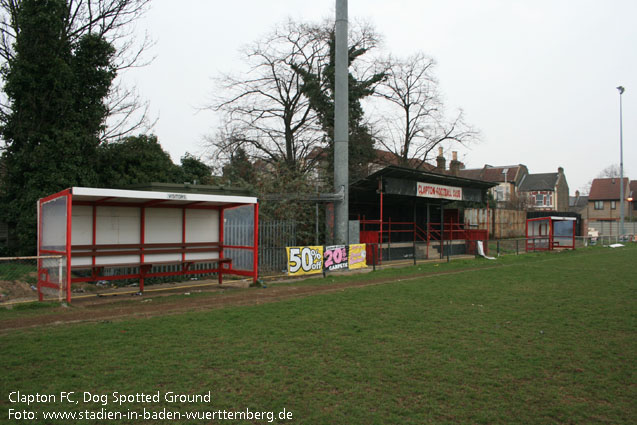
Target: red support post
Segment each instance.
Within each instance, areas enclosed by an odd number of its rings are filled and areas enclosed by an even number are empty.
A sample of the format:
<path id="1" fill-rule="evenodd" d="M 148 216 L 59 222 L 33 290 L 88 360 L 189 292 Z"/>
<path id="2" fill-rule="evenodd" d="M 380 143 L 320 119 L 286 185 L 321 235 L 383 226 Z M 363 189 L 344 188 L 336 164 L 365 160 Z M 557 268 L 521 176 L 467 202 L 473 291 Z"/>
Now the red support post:
<path id="1" fill-rule="evenodd" d="M 383 193 L 381 189 L 380 193 L 380 212 L 379 241 L 378 264 L 382 264 L 382 247 L 383 239 L 382 235 L 383 231 Z M 382 188 L 382 182 L 381 184 L 381 188 Z"/>
<path id="2" fill-rule="evenodd" d="M 145 259 L 144 252 L 144 248 L 143 246 L 145 242 L 145 207 L 140 207 L 140 245 L 141 243 L 140 252 L 141 250 L 140 257 L 140 263 L 144 263 Z M 140 265 L 140 276 L 139 280 L 140 286 L 140 292 L 144 292 L 144 272 L 143 265 Z"/>
<path id="3" fill-rule="evenodd" d="M 97 210 L 97 206 L 94 204 L 92 208 L 92 245 L 96 246 L 96 225 L 97 221 L 96 217 L 97 213 L 96 208 Z M 96 257 L 94 254 L 92 257 L 92 265 L 95 266 L 96 262 Z"/>
<path id="4" fill-rule="evenodd" d="M 38 238 L 37 255 L 39 256 L 41 255 L 40 251 L 42 242 L 42 202 L 38 200 Z M 41 276 L 42 262 L 40 258 L 38 261 L 38 276 L 37 287 L 38 297 L 39 301 L 43 301 L 43 295 L 41 291 Z M 62 285 L 62 282 L 59 284 Z"/>
<path id="5" fill-rule="evenodd" d="M 258 233 L 259 228 L 258 207 L 258 203 L 254 203 L 254 239 L 253 248 L 254 252 L 253 257 L 253 282 L 256 282 L 258 278 Z"/>
<path id="6" fill-rule="evenodd" d="M 66 288 L 67 290 L 66 299 L 69 304 L 71 301 L 71 263 L 72 261 L 71 256 L 72 234 L 72 195 L 70 191 L 66 194 L 67 198 L 67 212 L 66 223 L 67 227 L 66 250 L 67 263 L 66 276 Z"/>
<path id="7" fill-rule="evenodd" d="M 219 223 L 218 225 L 219 229 L 218 234 L 219 232 L 219 257 L 220 259 L 224 258 L 224 249 L 223 251 L 224 243 L 224 212 L 225 210 L 222 206 L 219 210 Z M 218 265 L 218 282 L 221 286 L 223 279 L 223 275 L 222 270 L 224 265 L 220 262 Z"/>
<path id="8" fill-rule="evenodd" d="M 186 209 L 185 206 L 182 210 L 182 244 L 186 244 Z M 185 252 L 182 252 L 182 262 L 186 261 L 186 256 Z"/>
<path id="9" fill-rule="evenodd" d="M 219 223 L 218 228 L 219 226 L 219 248 L 220 246 L 219 253 L 219 258 L 224 258 L 223 245 L 224 247 L 224 220 L 225 222 L 224 214 L 225 210 L 224 208 L 220 208 L 219 213 Z"/>

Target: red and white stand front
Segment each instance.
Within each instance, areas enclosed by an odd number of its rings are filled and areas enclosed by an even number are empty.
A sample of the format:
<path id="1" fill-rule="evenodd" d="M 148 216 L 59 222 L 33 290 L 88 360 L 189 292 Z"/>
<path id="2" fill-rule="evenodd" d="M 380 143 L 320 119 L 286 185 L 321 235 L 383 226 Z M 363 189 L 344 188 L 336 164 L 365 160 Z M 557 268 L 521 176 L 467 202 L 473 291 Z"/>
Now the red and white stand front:
<path id="1" fill-rule="evenodd" d="M 38 200 L 38 255 L 63 255 L 63 267 L 53 268 L 40 261 L 38 265 L 38 295 L 43 300 L 42 288 L 61 289 L 58 282 L 62 282 L 67 302 L 71 301 L 72 283 L 103 280 L 138 279 L 141 292 L 146 278 L 180 275 L 189 275 L 217 273 L 220 285 L 224 275 L 249 276 L 256 282 L 258 275 L 258 199 L 251 197 L 185 193 L 178 193 L 74 187 Z M 248 242 L 230 245 L 224 242 L 224 228 L 233 224 L 228 222 L 228 211 L 237 208 L 250 209 L 240 214 L 243 236 L 235 239 Z M 162 266 L 172 266 L 173 271 L 156 271 Z M 233 226 L 233 232 L 237 233 L 237 226 Z"/>

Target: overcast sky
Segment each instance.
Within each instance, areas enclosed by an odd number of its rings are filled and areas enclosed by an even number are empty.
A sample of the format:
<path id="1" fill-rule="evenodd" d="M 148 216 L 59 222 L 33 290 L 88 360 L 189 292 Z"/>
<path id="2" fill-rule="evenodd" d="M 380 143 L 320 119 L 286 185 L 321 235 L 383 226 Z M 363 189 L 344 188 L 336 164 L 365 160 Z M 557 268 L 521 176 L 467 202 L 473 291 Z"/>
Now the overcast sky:
<path id="1" fill-rule="evenodd" d="M 437 75 L 447 108 L 451 112 L 462 107 L 468 122 L 481 131 L 481 142 L 468 148 L 458 147 L 459 155 L 468 168 L 496 165 L 525 164 L 531 173 L 555 172 L 559 166 L 564 167 L 571 193 L 580 188 L 607 166 L 619 162 L 619 96 L 616 86 L 623 85 L 626 89 L 623 98 L 625 175 L 637 179 L 637 1 L 631 0 L 478 0 L 349 0 L 349 21 L 361 19 L 373 24 L 384 39 L 383 50 L 398 56 L 406 56 L 422 50 L 438 62 Z M 153 0 L 145 19 L 137 23 L 139 32 L 148 31 L 156 43 L 151 53 L 156 58 L 151 65 L 128 73 L 125 77 L 129 83 L 137 85 L 141 95 L 150 101 L 152 113 L 159 119 L 153 131 L 176 163 L 185 152 L 201 154 L 204 135 L 215 133 L 217 118 L 212 111 L 198 111 L 210 99 L 214 85 L 212 79 L 220 73 L 242 69 L 239 50 L 288 19 L 317 21 L 334 16 L 335 0 L 250 0 L 225 2 L 205 0 Z"/>

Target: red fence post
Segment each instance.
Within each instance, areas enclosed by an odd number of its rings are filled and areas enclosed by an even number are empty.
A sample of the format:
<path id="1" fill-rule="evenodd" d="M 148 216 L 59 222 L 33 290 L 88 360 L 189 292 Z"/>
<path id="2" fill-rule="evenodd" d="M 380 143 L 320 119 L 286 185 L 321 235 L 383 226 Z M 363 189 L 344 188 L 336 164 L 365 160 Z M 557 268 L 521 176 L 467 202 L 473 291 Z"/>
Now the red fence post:
<path id="1" fill-rule="evenodd" d="M 253 282 L 257 283 L 256 282 L 258 278 L 258 238 L 259 228 L 258 207 L 258 203 L 254 203 L 254 233 L 253 237 L 254 237 L 253 247 L 254 251 L 253 258 Z"/>

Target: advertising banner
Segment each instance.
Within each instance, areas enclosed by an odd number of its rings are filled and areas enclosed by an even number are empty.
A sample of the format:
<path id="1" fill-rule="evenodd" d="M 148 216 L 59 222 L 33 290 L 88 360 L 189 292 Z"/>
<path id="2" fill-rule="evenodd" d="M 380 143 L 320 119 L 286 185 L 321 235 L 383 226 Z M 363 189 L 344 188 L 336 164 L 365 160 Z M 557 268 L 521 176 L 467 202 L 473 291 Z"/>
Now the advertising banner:
<path id="1" fill-rule="evenodd" d="M 353 244 L 351 245 L 315 246 L 293 247 L 286 247 L 288 264 L 288 274 L 292 276 L 298 275 L 317 274 L 322 272 L 363 268 L 367 267 L 366 258 L 366 244 Z"/>
<path id="2" fill-rule="evenodd" d="M 449 186 L 426 183 L 418 182 L 417 189 L 417 196 L 422 197 L 455 200 L 462 201 L 462 188 Z"/>
<path id="3" fill-rule="evenodd" d="M 327 271 L 343 270 L 348 268 L 348 251 L 347 246 L 343 245 L 337 245 L 333 246 L 326 246 L 324 253 L 324 266 Z"/>
<path id="4" fill-rule="evenodd" d="M 367 267 L 366 260 L 366 248 L 365 244 L 353 244 L 349 246 L 349 269 L 354 269 L 363 268 Z"/>
<path id="5" fill-rule="evenodd" d="M 307 246 L 305 247 L 286 247 L 288 263 L 288 275 L 298 275 L 322 273 L 323 265 L 323 246 Z"/>

